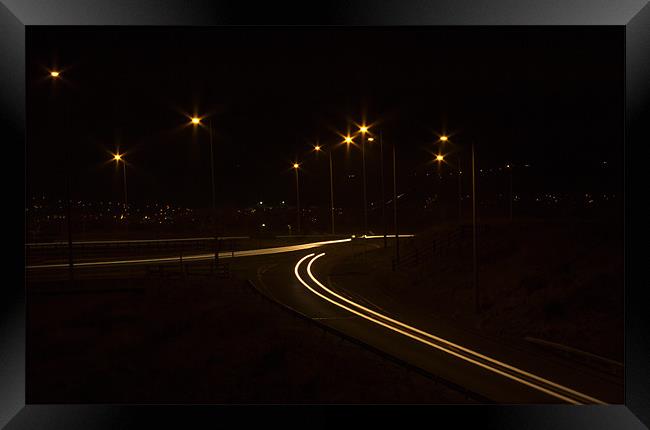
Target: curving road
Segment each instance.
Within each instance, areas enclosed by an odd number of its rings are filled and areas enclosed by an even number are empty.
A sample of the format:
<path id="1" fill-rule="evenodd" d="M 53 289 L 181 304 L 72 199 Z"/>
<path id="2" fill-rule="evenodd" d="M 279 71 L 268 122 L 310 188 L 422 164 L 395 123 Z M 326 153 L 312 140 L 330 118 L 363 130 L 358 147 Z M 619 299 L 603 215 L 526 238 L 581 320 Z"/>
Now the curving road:
<path id="1" fill-rule="evenodd" d="M 349 243 L 328 245 L 325 252 L 287 255 L 259 268 L 255 284 L 264 293 L 294 310 L 435 375 L 499 403 L 545 403 L 590 404 L 622 403 L 622 386 L 613 378 L 591 370 L 578 367 L 573 363 L 504 345 L 495 340 L 442 325 L 416 324 L 331 283 L 327 275 L 328 269 L 336 259 L 351 258 L 358 251 Z"/>

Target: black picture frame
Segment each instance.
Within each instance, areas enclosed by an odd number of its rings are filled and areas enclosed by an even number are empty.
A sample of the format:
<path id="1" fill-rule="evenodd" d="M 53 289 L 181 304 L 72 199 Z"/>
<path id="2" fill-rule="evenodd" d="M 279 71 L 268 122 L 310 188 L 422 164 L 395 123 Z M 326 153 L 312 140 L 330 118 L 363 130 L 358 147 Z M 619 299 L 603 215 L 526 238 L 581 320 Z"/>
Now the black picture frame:
<path id="1" fill-rule="evenodd" d="M 650 338 L 647 334 L 648 320 L 643 294 L 647 286 L 642 272 L 645 262 L 643 247 L 648 237 L 641 222 L 645 182 L 632 180 L 633 175 L 644 170 L 642 150 L 650 141 L 650 6 L 646 0 L 621 0 L 614 2 L 575 0 L 568 1 L 500 0 L 378 1 L 364 0 L 254 3 L 246 1 L 168 0 L 132 2 L 116 0 L 2 0 L 0 7 L 0 103 L 4 160 L 12 160 L 2 170 L 4 188 L 5 212 L 12 215 L 5 222 L 7 232 L 14 234 L 5 243 L 5 279 L 0 290 L 0 424 L 9 429 L 38 428 L 136 428 L 157 426 L 198 427 L 198 419 L 209 425 L 222 424 L 225 418 L 237 420 L 240 425 L 259 418 L 267 423 L 306 424 L 314 420 L 335 425 L 347 421 L 354 412 L 376 423 L 393 424 L 450 422 L 454 428 L 545 429 L 643 429 L 650 425 Z M 303 406 L 299 407 L 165 406 L 123 405 L 30 405 L 25 403 L 25 310 L 24 235 L 18 226 L 24 226 L 24 213 L 17 202 L 25 203 L 24 189 L 15 186 L 21 170 L 24 180 L 25 140 L 25 35 L 27 27 L 53 25 L 172 25 L 195 26 L 248 25 L 326 25 L 358 26 L 433 25 L 563 25 L 620 26 L 625 32 L 625 111 L 621 113 L 625 128 L 625 405 L 599 406 L 457 406 L 345 407 Z"/>

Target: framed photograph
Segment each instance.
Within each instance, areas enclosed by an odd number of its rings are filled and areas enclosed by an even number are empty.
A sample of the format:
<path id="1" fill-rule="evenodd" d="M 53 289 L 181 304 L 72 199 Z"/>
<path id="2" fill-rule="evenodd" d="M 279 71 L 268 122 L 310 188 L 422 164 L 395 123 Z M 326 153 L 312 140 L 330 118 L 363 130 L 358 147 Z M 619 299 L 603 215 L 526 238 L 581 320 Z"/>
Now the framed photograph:
<path id="1" fill-rule="evenodd" d="M 206 424 L 319 420 L 337 425 L 354 413 L 373 423 L 443 420 L 461 428 L 538 429 L 644 429 L 650 424 L 650 382 L 643 252 L 634 251 L 646 241 L 641 219 L 643 155 L 640 151 L 649 140 L 650 8 L 645 1 L 540 3 L 479 1 L 383 2 L 351 1 L 293 5 L 169 0 L 137 4 L 101 0 L 46 2 L 5 0 L 0 7 L 5 191 L 12 191 L 5 213 L 25 213 L 7 218 L 8 250 L 0 326 L 0 424 L 9 428 L 131 428 Z"/>

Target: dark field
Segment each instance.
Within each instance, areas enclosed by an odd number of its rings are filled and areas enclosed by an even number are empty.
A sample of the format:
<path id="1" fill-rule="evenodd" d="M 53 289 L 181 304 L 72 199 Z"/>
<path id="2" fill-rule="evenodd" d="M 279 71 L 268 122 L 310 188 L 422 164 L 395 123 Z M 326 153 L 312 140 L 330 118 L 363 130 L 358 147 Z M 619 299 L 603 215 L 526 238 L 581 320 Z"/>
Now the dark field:
<path id="1" fill-rule="evenodd" d="M 37 293 L 28 291 L 28 326 L 27 403 L 437 403 L 468 403 L 464 396 L 424 376 L 406 369 L 373 353 L 339 338 L 284 312 L 253 292 L 245 281 L 203 280 L 140 279 L 136 280 L 110 280 L 80 281 L 76 288 L 87 288 L 88 292 L 65 292 L 65 283 L 39 283 Z M 119 287 L 122 291 L 109 291 Z"/>

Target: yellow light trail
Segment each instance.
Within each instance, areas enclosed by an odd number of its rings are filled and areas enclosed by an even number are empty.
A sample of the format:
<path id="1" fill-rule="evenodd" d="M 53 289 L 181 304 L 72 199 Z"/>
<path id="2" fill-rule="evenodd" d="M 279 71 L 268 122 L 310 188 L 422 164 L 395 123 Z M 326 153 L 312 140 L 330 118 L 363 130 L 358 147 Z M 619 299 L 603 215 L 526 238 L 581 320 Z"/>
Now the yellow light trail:
<path id="1" fill-rule="evenodd" d="M 429 341 L 421 337 L 390 325 L 348 307 L 318 292 L 308 285 L 299 275 L 298 268 L 307 258 L 313 257 L 307 265 L 307 272 L 311 279 L 321 288 L 333 296 L 363 311 L 389 322 L 464 352 L 516 373 L 570 394 L 588 403 L 606 404 L 602 401 L 540 377 L 489 357 L 406 324 L 369 309 L 338 294 L 324 286 L 321 282 L 317 280 L 311 271 L 311 265 L 319 258 L 326 254 L 324 253 L 316 255 L 312 253 L 300 259 L 294 268 L 294 272 L 299 281 L 313 293 L 337 306 L 382 326 L 430 346 L 518 382 L 572 404 L 581 404 L 581 402 L 563 394 L 559 393 L 486 364 Z"/>
<path id="2" fill-rule="evenodd" d="M 345 239 L 315 242 L 304 244 L 279 247 L 256 249 L 231 252 L 225 251 L 219 253 L 219 258 L 227 258 L 264 255 L 281 253 L 298 251 L 331 244 L 350 242 L 350 238 Z M 94 267 L 120 265 L 136 265 L 154 263 L 172 263 L 180 261 L 180 257 L 157 257 L 159 258 L 118 260 L 99 261 L 93 262 L 74 263 L 74 267 Z M 197 261 L 214 259 L 214 253 L 207 253 L 205 254 L 199 254 L 183 256 L 183 261 Z M 69 267 L 68 263 L 58 263 L 56 264 L 50 264 L 26 266 L 27 269 L 48 269 Z"/>

